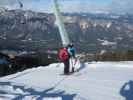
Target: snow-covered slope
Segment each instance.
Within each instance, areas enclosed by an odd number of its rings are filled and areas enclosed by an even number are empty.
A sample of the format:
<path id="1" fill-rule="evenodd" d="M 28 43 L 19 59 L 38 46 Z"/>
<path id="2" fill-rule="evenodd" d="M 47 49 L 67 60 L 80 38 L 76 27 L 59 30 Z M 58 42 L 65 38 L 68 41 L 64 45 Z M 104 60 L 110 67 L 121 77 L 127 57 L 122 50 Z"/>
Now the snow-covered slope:
<path id="1" fill-rule="evenodd" d="M 27 71 L 20 72 L 16 74 L 7 76 L 2 78 L 0 78 L 0 100 L 125 100 L 125 97 L 129 98 L 131 98 L 126 100 L 133 100 L 131 99 L 133 94 L 128 92 L 133 91 L 131 87 L 133 87 L 133 86 L 129 86 L 132 81 L 133 79 L 133 62 L 88 62 L 90 63 L 85 63 L 81 64 L 81 67 L 79 71 L 74 73 L 74 74 L 66 76 L 62 75 L 63 69 L 63 64 L 58 63 L 56 64 L 52 64 L 46 67 L 41 67 L 25 70 Z M 123 88 L 124 88 L 124 84 L 130 81 L 131 79 L 131 82 L 126 86 L 125 87 L 129 90 L 124 91 Z"/>

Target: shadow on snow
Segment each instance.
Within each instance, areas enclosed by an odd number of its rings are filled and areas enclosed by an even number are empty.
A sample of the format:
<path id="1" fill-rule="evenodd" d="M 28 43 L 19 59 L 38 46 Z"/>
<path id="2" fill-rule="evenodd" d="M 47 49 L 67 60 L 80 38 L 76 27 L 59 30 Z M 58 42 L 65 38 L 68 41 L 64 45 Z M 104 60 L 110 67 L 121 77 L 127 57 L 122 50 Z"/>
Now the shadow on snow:
<path id="1" fill-rule="evenodd" d="M 53 98 L 60 97 L 61 99 L 62 100 L 73 100 L 76 95 L 77 94 L 69 94 L 64 91 L 60 90 L 52 92 L 55 88 L 53 87 L 45 90 L 41 92 L 39 92 L 32 88 L 25 88 L 24 86 L 12 85 L 12 83 L 10 82 L 0 82 L 0 86 L 2 87 L 11 86 L 13 87 L 13 90 L 19 89 L 23 91 L 25 93 L 12 93 L 2 90 L 0 90 L 0 94 L 2 95 L 3 93 L 3 96 L 0 96 L 0 98 L 6 99 L 6 97 L 4 97 L 4 94 L 9 95 L 7 94 L 17 96 L 13 99 L 11 100 L 21 100 L 27 96 L 32 96 L 36 97 L 36 100 L 43 100 L 43 98 L 50 97 L 48 98 Z"/>
<path id="2" fill-rule="evenodd" d="M 133 81 L 131 79 L 130 81 L 125 83 L 120 90 L 120 95 L 126 98 L 124 99 L 126 100 L 133 100 Z"/>

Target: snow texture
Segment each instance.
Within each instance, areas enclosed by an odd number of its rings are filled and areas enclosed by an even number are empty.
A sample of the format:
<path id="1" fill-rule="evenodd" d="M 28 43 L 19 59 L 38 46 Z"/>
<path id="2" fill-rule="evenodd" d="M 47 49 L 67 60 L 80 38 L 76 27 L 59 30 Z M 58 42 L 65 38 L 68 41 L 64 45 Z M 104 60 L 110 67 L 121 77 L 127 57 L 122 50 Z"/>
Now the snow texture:
<path id="1" fill-rule="evenodd" d="M 71 75 L 62 75 L 63 71 L 63 65 L 62 63 L 52 64 L 48 66 L 42 67 L 44 66 L 41 66 L 37 68 L 29 69 L 15 74 L 0 78 L 0 100 L 133 100 L 133 62 L 89 62 L 87 63 L 80 63 L 80 69 L 76 72 Z"/>

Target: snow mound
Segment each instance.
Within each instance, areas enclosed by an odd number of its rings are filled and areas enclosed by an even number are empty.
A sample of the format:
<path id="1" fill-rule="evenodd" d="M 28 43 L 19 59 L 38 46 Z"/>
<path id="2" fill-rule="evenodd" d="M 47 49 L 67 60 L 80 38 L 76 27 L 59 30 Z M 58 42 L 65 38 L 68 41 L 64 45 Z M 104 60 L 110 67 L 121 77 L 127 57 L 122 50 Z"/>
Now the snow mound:
<path id="1" fill-rule="evenodd" d="M 133 98 L 131 92 L 133 91 L 131 87 L 132 87 L 133 79 L 133 62 L 88 62 L 86 63 L 80 63 L 80 68 L 74 74 L 70 75 L 62 75 L 63 71 L 63 64 L 61 63 L 52 64 L 48 66 L 41 66 L 37 68 L 28 69 L 28 70 L 4 77 L 0 78 L 0 100 L 105 100 L 106 97 L 109 100 L 123 100 L 127 99 L 128 100 L 132 100 L 126 98 Z M 128 89 L 127 93 L 125 93 L 125 89 L 126 90 Z M 128 95 L 125 94 L 130 94 Z"/>

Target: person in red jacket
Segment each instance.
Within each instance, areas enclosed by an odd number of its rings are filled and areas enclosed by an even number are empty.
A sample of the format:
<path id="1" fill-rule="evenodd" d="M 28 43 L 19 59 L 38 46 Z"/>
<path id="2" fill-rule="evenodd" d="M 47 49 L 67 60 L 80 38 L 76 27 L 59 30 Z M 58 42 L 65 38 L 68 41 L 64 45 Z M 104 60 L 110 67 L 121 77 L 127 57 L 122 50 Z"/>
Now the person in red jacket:
<path id="1" fill-rule="evenodd" d="M 60 60 L 64 63 L 64 74 L 68 75 L 69 73 L 69 66 L 70 68 L 69 61 L 69 56 L 68 52 L 67 47 L 63 47 L 59 49 L 58 52 L 58 56 Z"/>

